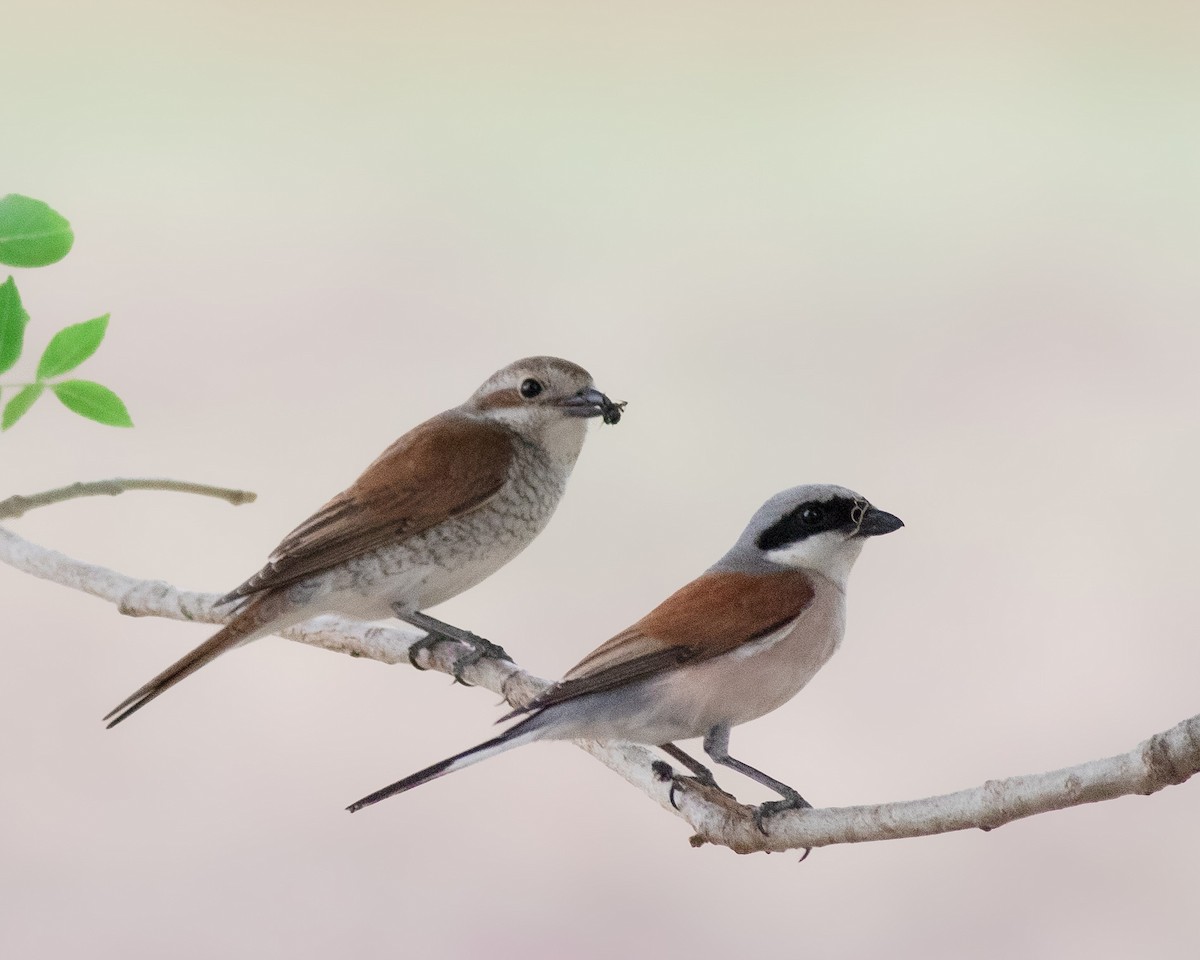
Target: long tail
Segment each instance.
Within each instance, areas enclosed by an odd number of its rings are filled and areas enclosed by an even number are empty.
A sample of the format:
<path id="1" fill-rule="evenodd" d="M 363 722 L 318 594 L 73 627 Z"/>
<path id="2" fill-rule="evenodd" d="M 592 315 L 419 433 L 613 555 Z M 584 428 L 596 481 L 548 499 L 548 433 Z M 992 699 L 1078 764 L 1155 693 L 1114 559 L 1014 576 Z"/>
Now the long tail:
<path id="1" fill-rule="evenodd" d="M 112 728 L 159 696 L 174 685 L 228 650 L 288 624 L 280 624 L 280 615 L 287 607 L 282 595 L 265 594 L 247 603 L 224 628 L 153 678 L 111 710 L 103 719 L 109 721 L 106 726 Z"/>
<path id="2" fill-rule="evenodd" d="M 541 738 L 543 733 L 542 724 L 536 722 L 539 717 L 535 714 L 496 737 L 465 751 L 426 768 L 360 799 L 346 808 L 351 813 L 380 801 L 489 758 L 498 754 Z"/>

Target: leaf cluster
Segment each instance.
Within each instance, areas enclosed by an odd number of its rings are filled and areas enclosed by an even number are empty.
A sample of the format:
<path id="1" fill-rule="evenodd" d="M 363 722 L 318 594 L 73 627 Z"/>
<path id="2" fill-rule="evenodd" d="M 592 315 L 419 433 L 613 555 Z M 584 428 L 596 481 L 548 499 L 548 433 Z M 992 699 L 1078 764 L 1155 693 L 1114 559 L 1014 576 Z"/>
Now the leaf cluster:
<path id="1" fill-rule="evenodd" d="M 0 387 L 0 400 L 5 389 L 15 389 L 0 412 L 0 430 L 9 430 L 48 389 L 71 411 L 105 425 L 130 427 L 133 423 L 122 400 L 110 389 L 89 379 L 57 379 L 78 367 L 98 349 L 107 331 L 109 315 L 105 315 L 66 327 L 55 334 L 41 354 L 33 382 Z M 68 221 L 43 202 L 13 193 L 0 198 L 0 263 L 18 267 L 36 267 L 50 265 L 67 255 L 75 239 Z M 25 331 L 30 318 L 23 305 L 13 276 L 0 285 L 0 376 L 10 370 L 22 356 L 25 344 Z"/>

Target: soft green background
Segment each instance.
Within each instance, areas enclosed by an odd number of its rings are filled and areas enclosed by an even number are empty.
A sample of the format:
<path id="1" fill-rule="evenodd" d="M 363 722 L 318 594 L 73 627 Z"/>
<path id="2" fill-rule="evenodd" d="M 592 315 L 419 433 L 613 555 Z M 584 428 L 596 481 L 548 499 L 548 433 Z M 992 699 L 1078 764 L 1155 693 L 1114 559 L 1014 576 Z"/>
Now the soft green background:
<path id="1" fill-rule="evenodd" d="M 583 363 L 629 410 L 619 428 L 594 430 L 559 516 L 526 555 L 437 614 L 501 641 L 534 671 L 553 676 L 718 557 L 766 495 L 801 481 L 847 483 L 908 521 L 904 532 L 869 545 L 853 579 L 849 631 L 841 654 L 794 703 L 734 735 L 735 752 L 827 805 L 911 798 L 1115 753 L 1199 710 L 1195 621 L 1200 199 L 1200 6 L 1182 2 L 843 3 L 42 3 L 3 12 L 0 187 L 46 199 L 70 218 L 79 238 L 63 264 L 20 274 L 31 358 L 59 326 L 112 311 L 110 334 L 86 374 L 120 390 L 138 428 L 105 431 L 43 401 L 0 442 L 5 495 L 113 475 L 167 475 L 259 490 L 253 508 L 153 494 L 64 505 L 13 524 L 31 538 L 134 574 L 223 591 L 253 572 L 281 535 L 348 482 L 397 433 L 467 395 L 490 371 L 523 354 L 553 352 Z M 206 634 L 204 626 L 124 619 L 98 601 L 0 569 L 4 669 L 0 673 L 0 954 L 10 957 L 709 957 L 1193 957 L 1200 856 L 1195 784 L 976 833 L 816 851 L 808 862 L 688 848 L 686 829 L 565 744 L 521 750 L 351 818 L 340 808 L 366 791 L 490 734 L 494 696 L 271 639 L 230 655 L 113 733 L 98 723 L 108 707 Z"/>

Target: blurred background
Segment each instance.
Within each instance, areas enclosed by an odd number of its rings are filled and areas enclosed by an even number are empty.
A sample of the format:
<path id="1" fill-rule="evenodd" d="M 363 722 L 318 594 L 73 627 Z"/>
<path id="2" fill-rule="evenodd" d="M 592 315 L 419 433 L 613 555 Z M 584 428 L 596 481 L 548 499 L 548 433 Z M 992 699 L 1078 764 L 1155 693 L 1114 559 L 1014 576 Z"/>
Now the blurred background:
<path id="1" fill-rule="evenodd" d="M 1199 710 L 1195 607 L 1200 199 L 1199 6 L 1186 2 L 820 3 L 161 3 L 46 1 L 5 10 L 0 188 L 43 198 L 71 219 L 79 240 L 61 265 L 14 272 L 32 318 L 19 382 L 56 328 L 112 311 L 109 339 L 80 374 L 113 386 L 129 404 L 136 430 L 103 429 L 43 400 L 0 443 L 4 495 L 112 476 L 168 476 L 256 489 L 253 507 L 157 493 L 68 503 L 11 523 L 25 537 L 85 559 L 192 589 L 225 591 L 254 571 L 283 534 L 351 480 L 397 434 L 468 395 L 494 369 L 528 353 L 554 353 L 582 363 L 629 410 L 618 428 L 594 428 L 557 518 L 524 556 L 435 614 L 501 642 L 530 670 L 552 678 L 720 556 L 767 495 L 804 481 L 848 484 L 908 522 L 904 532 L 868 545 L 852 580 L 848 634 L 840 654 L 792 704 L 734 734 L 733 752 L 829 806 L 915 798 L 1121 752 Z M 982 957 L 1195 956 L 1190 917 L 1200 879 L 1199 784 L 1034 818 L 992 832 L 820 849 L 808 861 L 688 848 L 688 830 L 570 745 L 535 745 L 350 818 L 341 807 L 365 792 L 490 735 L 495 695 L 271 638 L 227 656 L 112 733 L 98 721 L 114 703 L 208 634 L 208 626 L 124 618 L 104 603 L 0 567 L 4 669 L 0 673 L 0 953 L 9 957 L 681 957 L 747 955 Z M 768 796 L 731 773 L 722 778 L 746 801 Z"/>

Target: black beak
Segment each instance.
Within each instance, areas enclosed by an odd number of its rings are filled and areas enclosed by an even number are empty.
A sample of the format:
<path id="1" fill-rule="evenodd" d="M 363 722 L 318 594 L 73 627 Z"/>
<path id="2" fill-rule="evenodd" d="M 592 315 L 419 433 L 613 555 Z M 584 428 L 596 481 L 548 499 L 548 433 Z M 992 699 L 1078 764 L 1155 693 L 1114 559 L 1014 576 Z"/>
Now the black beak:
<path id="1" fill-rule="evenodd" d="M 903 521 L 893 515 L 869 505 L 854 537 L 868 537 L 886 534 L 896 531 L 904 526 Z"/>
<path id="2" fill-rule="evenodd" d="M 558 403 L 568 415 L 582 417 L 592 417 L 601 416 L 605 424 L 616 424 L 621 418 L 626 402 L 613 402 L 606 395 L 595 389 L 588 387 Z"/>

